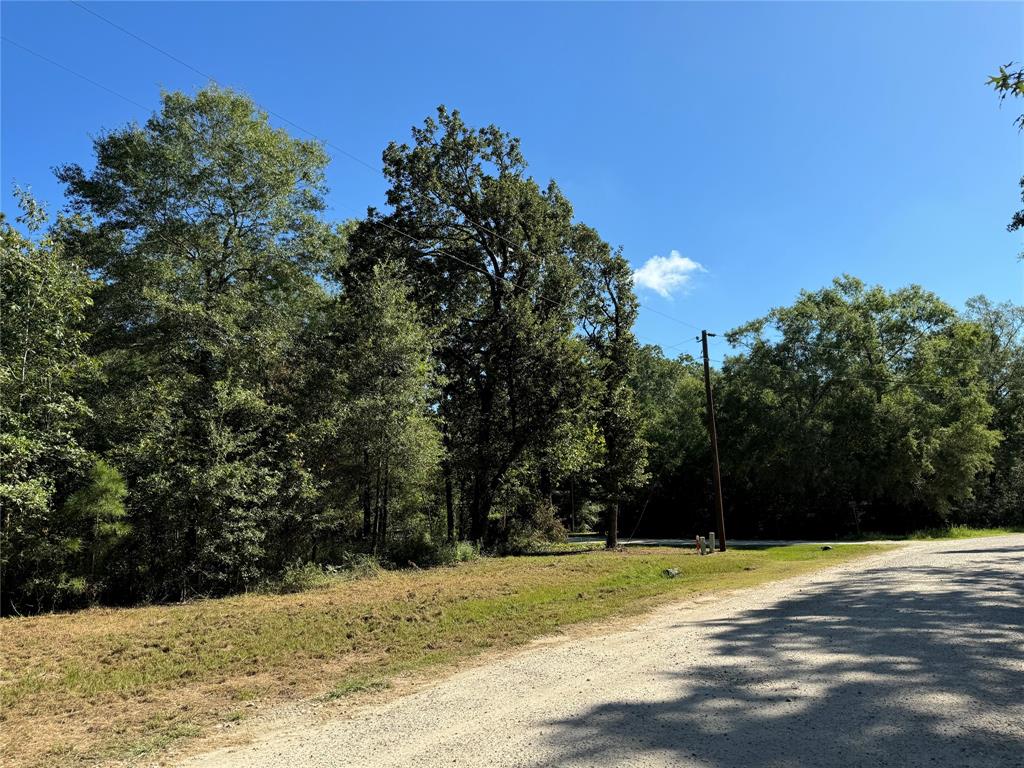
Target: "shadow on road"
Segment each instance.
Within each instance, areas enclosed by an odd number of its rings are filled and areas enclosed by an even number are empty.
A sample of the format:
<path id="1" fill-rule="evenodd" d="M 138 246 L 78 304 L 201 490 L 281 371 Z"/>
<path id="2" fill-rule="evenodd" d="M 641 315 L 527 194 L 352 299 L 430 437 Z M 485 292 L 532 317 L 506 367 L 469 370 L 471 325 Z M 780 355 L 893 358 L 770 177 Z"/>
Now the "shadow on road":
<path id="1" fill-rule="evenodd" d="M 1019 553 L 1024 554 L 1024 546 L 1007 546 L 1003 547 L 981 548 L 950 550 L 944 550 L 934 554 L 952 555 L 971 554 L 1015 553 Z"/>
<path id="2" fill-rule="evenodd" d="M 971 569 L 934 567 L 871 570 L 773 605 L 713 623 L 707 641 L 714 665 L 703 669 L 689 668 L 682 648 L 678 670 L 660 671 L 678 681 L 678 697 L 666 701 L 626 700 L 609 703 L 552 724 L 546 735 L 558 756 L 546 765 L 639 764 L 642 754 L 658 754 L 666 762 L 688 762 L 719 768 L 758 768 L 838 766 L 979 766 L 1009 768 L 1024 766 L 1024 581 L 1021 577 L 1022 546 L 994 550 L 1021 555 L 980 560 Z"/>

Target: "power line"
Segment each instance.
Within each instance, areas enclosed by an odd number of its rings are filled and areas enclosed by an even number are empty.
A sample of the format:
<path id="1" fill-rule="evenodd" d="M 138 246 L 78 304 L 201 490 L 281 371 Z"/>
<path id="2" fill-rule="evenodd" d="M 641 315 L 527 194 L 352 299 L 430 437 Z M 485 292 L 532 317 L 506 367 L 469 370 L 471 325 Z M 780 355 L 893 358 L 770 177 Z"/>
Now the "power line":
<path id="1" fill-rule="evenodd" d="M 946 390 L 947 385 L 914 380 L 905 376 L 897 375 L 889 379 L 875 378 L 857 375 L 820 375 L 815 377 L 824 381 L 845 381 L 863 383 L 874 383 L 892 385 L 905 385 L 911 387 L 919 387 L 934 390 Z M 712 362 L 724 365 L 727 361 L 720 359 L 708 358 Z M 791 369 L 781 368 L 784 373 L 799 373 L 801 372 Z"/>
<path id="2" fill-rule="evenodd" d="M 24 51 L 97 87 L 128 102 L 145 110 L 152 109 L 135 100 L 118 92 L 111 88 L 50 58 L 32 49 L 5 36 L 0 36 L 3 41 Z"/>
<path id="3" fill-rule="evenodd" d="M 838 344 L 826 344 L 815 342 L 782 339 L 774 344 L 774 346 L 796 346 L 811 350 L 826 350 L 847 352 L 851 351 L 851 346 L 842 346 Z M 910 328 L 912 338 L 908 339 L 900 350 L 890 355 L 885 355 L 883 349 L 884 363 L 894 359 L 905 349 L 915 342 L 928 340 L 927 332 L 941 330 L 933 326 L 926 329 Z M 944 359 L 949 360 L 972 361 L 978 359 L 973 355 L 952 356 L 947 355 Z M 756 341 L 770 347 L 773 343 L 760 338 Z M 746 345 L 747 349 L 752 351 L 752 345 Z"/>
<path id="4" fill-rule="evenodd" d="M 214 83 L 220 83 L 219 79 L 153 43 L 103 15 L 93 10 L 77 0 L 69 0 L 73 5 L 127 35 L 146 46 L 195 73 Z M 268 108 L 260 103 L 258 106 L 272 116 L 311 136 L 326 145 L 330 146 L 343 155 L 375 172 L 379 169 L 357 156 L 350 153 L 343 148 L 307 129 L 284 116 Z"/>
<path id="5" fill-rule="evenodd" d="M 798 347 L 810 351 L 832 351 L 854 353 L 860 356 L 866 351 L 852 346 L 845 347 L 837 345 L 821 345 L 811 342 L 782 340 L 776 343 L 763 342 L 765 347 Z M 906 344 L 904 348 L 896 352 L 887 353 L 883 348 L 878 350 L 882 359 L 875 362 L 879 363 L 888 363 L 898 358 L 902 352 L 907 351 L 912 343 L 928 339 L 925 332 L 917 330 L 917 336 Z M 955 361 L 966 362 L 978 361 L 978 357 L 970 354 L 954 355 L 940 355 L 942 360 L 949 362 Z M 752 352 L 754 347 L 746 344 L 746 352 Z"/>
<path id="6" fill-rule="evenodd" d="M 142 109 L 147 110 L 151 108 L 109 87 L 6 36 L 0 36 L 3 41 L 18 48 L 35 57 L 54 66 Z M 859 376 L 829 375 L 827 380 L 849 381 L 863 383 L 898 384 L 935 390 L 944 389 L 943 385 L 909 380 L 905 377 L 895 377 L 891 379 L 881 379 Z M 523 286 L 509 278 L 488 271 L 442 249 L 432 249 L 430 253 L 443 256 L 487 277 L 500 280 L 522 291 L 526 290 Z M 143 40 L 136 35 L 107 20 L 103 19 L 114 26 L 203 76 L 207 75 L 159 48 Z M 381 220 L 375 223 L 419 245 L 426 244 L 423 240 Z M 846 351 L 847 348 L 829 345 L 819 345 L 812 342 L 793 341 L 786 344 L 808 348 Z M 538 293 L 537 298 L 559 308 L 564 308 L 565 304 Z M 691 324 L 647 307 L 647 310 L 684 324 Z M 690 340 L 662 348 L 667 351 L 688 344 Z M 103 18 L 74 0 L 69 1 L 99 18 Z M 972 361 L 977 358 L 966 356 L 949 358 Z M 726 360 L 708 358 L 711 363 L 724 364 Z M 917 331 L 917 340 L 926 339 L 924 331 Z M 293 123 L 296 127 L 317 138 L 315 134 Z M 180 240 L 170 244 L 186 247 Z M 275 114 L 278 118 L 290 123 L 286 118 Z M 352 156 L 356 161 L 363 162 L 358 158 Z"/>
<path id="7" fill-rule="evenodd" d="M 0 39 L 42 60 L 132 104 L 146 110 L 151 108 L 73 69 L 3 35 Z M 523 286 L 504 276 L 490 273 L 486 270 L 442 249 L 433 249 L 431 253 L 443 256 L 459 263 L 474 271 L 489 277 L 501 280 L 522 291 L 526 290 Z M 382 220 L 377 223 L 397 234 L 409 239 L 418 245 L 423 244 L 424 241 Z M 564 304 L 538 293 L 537 298 L 559 308 L 564 308 Z M 169 245 L 175 245 L 188 251 L 188 245 L 177 239 L 173 242 L 166 240 L 162 235 L 157 238 Z M 133 34 L 125 30 L 126 34 Z"/>
<path id="8" fill-rule="evenodd" d="M 782 340 L 774 342 L 759 339 L 758 341 L 766 347 L 798 347 L 809 350 L 826 350 L 857 353 L 858 357 L 863 351 L 852 346 L 826 345 L 796 340 Z M 945 361 L 953 361 L 972 362 L 978 360 L 976 356 L 968 354 L 958 355 L 947 355 L 940 356 Z M 700 336 L 693 340 L 689 340 L 666 346 L 658 345 L 665 352 L 694 343 L 700 343 Z M 756 345 L 743 345 L 739 354 L 750 354 L 754 349 Z M 879 350 L 886 360 L 878 362 L 889 362 L 897 356 L 893 354 L 886 355 L 884 350 Z M 918 336 L 913 341 L 927 340 L 925 332 L 918 331 Z M 714 362 L 723 362 L 714 360 Z"/>
<path id="9" fill-rule="evenodd" d="M 143 109 L 152 109 L 145 105 L 54 60 L 7 37 L 2 35 L 3 40 L 50 64 L 55 66 Z M 490 273 L 486 270 L 442 249 L 433 249 L 430 253 L 444 256 L 486 276 L 501 280 L 521 290 L 526 290 L 523 286 L 504 276 Z M 377 223 L 395 233 L 409 239 L 418 245 L 424 244 L 424 241 L 384 221 L 378 221 Z M 564 306 L 560 303 L 538 293 L 538 298 L 559 307 Z M 75 0 L 71 0 L 74 4 L 79 5 Z"/>
<path id="10" fill-rule="evenodd" d="M 700 337 L 696 337 L 696 339 L 692 339 L 667 346 L 662 347 L 662 351 L 667 351 L 679 348 L 684 346 L 688 344 L 697 343 L 699 344 L 701 341 Z"/>
<path id="11" fill-rule="evenodd" d="M 84 11 L 193 72 L 215 83 L 219 83 L 219 79 L 204 71 L 90 8 L 77 0 L 69 0 L 72 4 Z M 346 157 L 375 172 L 379 172 L 378 168 L 330 140 L 259 103 L 259 107 L 272 116 L 312 137 Z M 530 252 L 494 230 L 474 220 L 461 210 L 459 211 L 472 225 L 489 233 L 521 252 L 529 254 Z M 644 307 L 645 311 L 652 313 L 694 329 L 700 330 L 699 326 L 650 307 Z M 396 228 L 385 225 L 397 232 L 417 242 L 416 238 Z"/>

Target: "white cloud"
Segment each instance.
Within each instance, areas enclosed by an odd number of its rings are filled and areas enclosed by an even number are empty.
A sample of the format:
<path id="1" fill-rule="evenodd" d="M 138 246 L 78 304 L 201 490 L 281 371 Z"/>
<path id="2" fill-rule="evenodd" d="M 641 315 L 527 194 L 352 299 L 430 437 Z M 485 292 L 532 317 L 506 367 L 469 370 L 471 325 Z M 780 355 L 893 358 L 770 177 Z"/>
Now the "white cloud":
<path id="1" fill-rule="evenodd" d="M 638 269 L 634 271 L 633 276 L 635 285 L 651 289 L 666 298 L 670 298 L 674 291 L 685 288 L 692 279 L 694 273 L 707 271 L 701 264 L 687 257 L 682 256 L 677 250 L 672 250 L 667 257 L 655 255 L 649 259 Z"/>

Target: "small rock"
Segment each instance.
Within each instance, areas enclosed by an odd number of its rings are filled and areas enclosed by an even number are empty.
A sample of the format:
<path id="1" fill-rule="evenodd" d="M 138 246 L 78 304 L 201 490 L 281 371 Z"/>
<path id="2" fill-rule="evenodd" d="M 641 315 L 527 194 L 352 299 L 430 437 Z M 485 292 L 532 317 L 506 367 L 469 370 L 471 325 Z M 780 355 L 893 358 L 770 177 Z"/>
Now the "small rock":
<path id="1" fill-rule="evenodd" d="M 667 568 L 663 571 L 665 576 L 671 578 L 675 578 L 679 573 L 678 569 L 672 568 Z"/>

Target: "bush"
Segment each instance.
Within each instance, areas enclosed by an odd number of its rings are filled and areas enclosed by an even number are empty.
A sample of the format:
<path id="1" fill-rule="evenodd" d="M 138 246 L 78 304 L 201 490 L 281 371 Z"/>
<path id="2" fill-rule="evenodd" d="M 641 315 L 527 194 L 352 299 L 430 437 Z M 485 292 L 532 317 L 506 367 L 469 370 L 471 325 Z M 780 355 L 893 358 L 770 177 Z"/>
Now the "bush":
<path id="1" fill-rule="evenodd" d="M 340 564 L 327 566 L 326 571 L 331 574 L 347 578 L 363 578 L 377 575 L 383 570 L 380 561 L 372 554 L 357 552 L 353 553 L 343 553 Z"/>
<path id="2" fill-rule="evenodd" d="M 331 577 L 321 566 L 314 563 L 297 564 L 285 568 L 274 586 L 274 591 L 283 594 L 297 593 L 326 587 L 331 582 Z"/>
<path id="3" fill-rule="evenodd" d="M 420 532 L 397 540 L 390 545 L 388 551 L 389 560 L 398 568 L 411 566 L 418 567 L 431 567 L 469 561 L 479 556 L 479 550 L 470 542 L 435 542 L 427 532 Z"/>
<path id="4" fill-rule="evenodd" d="M 557 515 L 557 511 L 550 503 L 539 504 L 531 510 L 528 519 L 513 519 L 496 536 L 494 548 L 498 554 L 525 554 L 545 549 L 552 543 L 563 543 L 567 541 L 567 531 Z"/>
<path id="5" fill-rule="evenodd" d="M 479 558 L 480 554 L 479 549 L 475 544 L 465 541 L 461 541 L 449 546 L 452 551 L 451 556 L 452 562 L 468 562 Z"/>
<path id="6" fill-rule="evenodd" d="M 339 564 L 323 565 L 310 562 L 298 562 L 286 568 L 278 578 L 269 584 L 268 590 L 281 594 L 289 594 L 324 588 L 339 579 L 367 578 L 377 575 L 382 571 L 381 562 L 369 553 L 343 553 Z"/>

